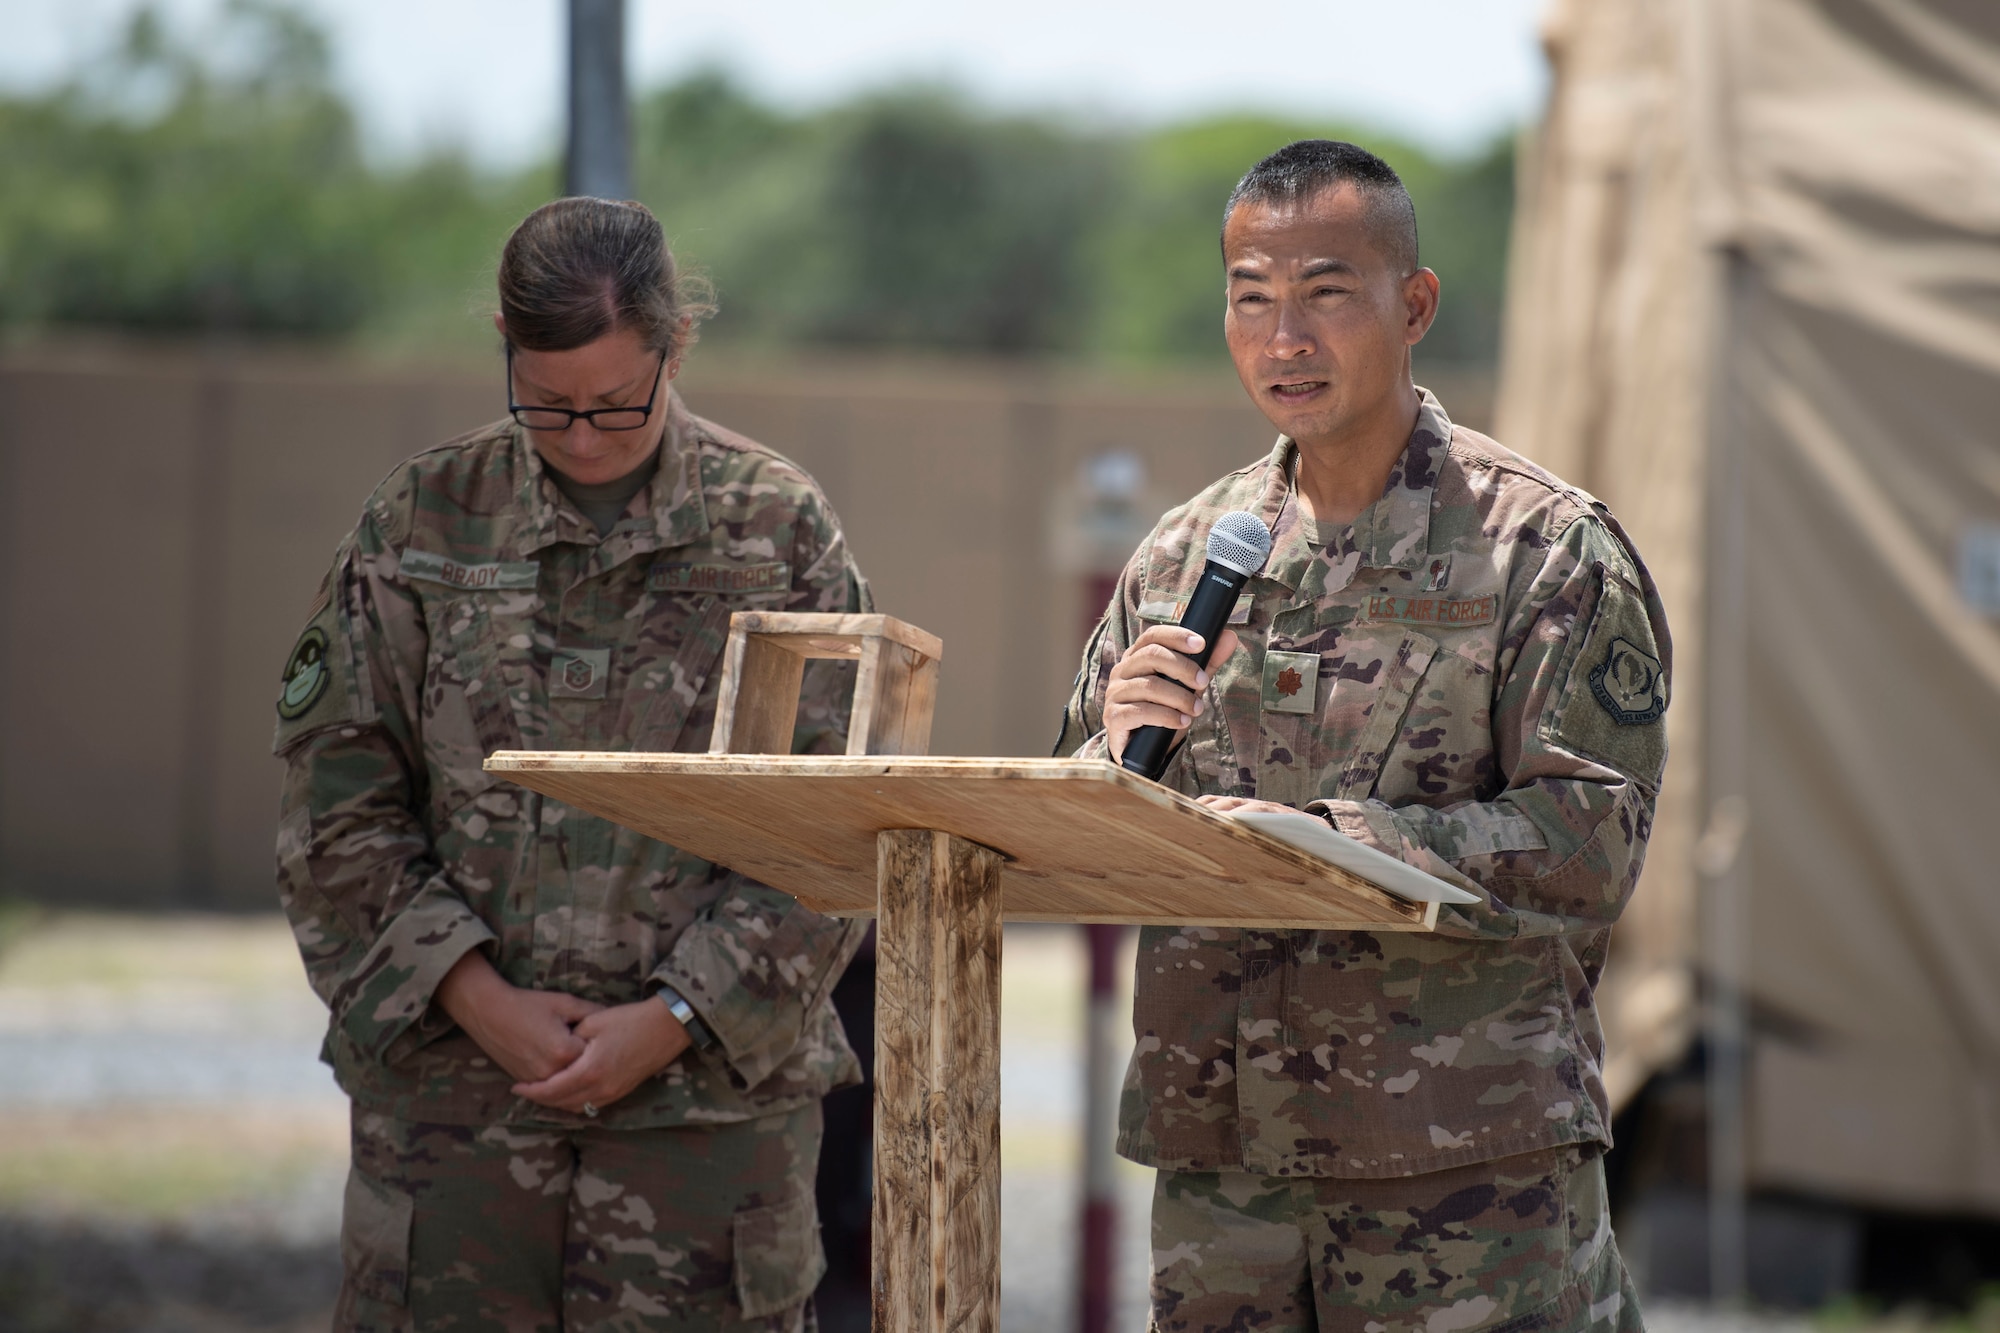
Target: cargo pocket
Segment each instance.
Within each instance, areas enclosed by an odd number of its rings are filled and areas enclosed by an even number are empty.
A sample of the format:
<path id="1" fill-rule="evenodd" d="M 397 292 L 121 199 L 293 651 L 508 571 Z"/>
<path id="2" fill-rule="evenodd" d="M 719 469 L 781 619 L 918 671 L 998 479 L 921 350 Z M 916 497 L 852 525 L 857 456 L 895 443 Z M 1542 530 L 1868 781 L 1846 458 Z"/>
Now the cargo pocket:
<path id="1" fill-rule="evenodd" d="M 1364 801 L 1377 794 L 1377 786 L 1403 728 L 1405 715 L 1438 649 L 1436 641 L 1413 631 L 1390 632 L 1371 642 L 1362 636 L 1374 626 L 1362 626 L 1350 637 L 1326 702 L 1320 706 L 1321 732 L 1313 753 L 1324 760 L 1319 799 Z"/>
<path id="2" fill-rule="evenodd" d="M 734 1217 L 734 1278 L 738 1303 L 745 1318 L 761 1318 L 801 1306 L 811 1295 L 828 1267 L 821 1244 L 814 1197 L 807 1195 L 785 1203 L 739 1210 Z"/>
<path id="3" fill-rule="evenodd" d="M 351 1168 L 345 1189 L 341 1233 L 341 1251 L 346 1280 L 356 1295 L 364 1299 L 398 1307 L 406 1303 L 414 1200 L 407 1194 L 375 1181 Z"/>

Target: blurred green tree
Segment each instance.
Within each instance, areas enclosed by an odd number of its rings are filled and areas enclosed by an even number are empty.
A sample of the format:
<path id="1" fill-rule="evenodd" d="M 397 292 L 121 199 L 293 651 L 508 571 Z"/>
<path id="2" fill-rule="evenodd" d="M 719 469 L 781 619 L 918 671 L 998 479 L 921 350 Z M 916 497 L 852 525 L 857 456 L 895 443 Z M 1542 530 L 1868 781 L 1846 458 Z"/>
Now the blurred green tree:
<path id="1" fill-rule="evenodd" d="M 500 236 L 493 188 L 458 160 L 445 156 L 394 172 L 371 170 L 361 155 L 354 115 L 331 85 L 325 36 L 294 9 L 268 0 L 232 0 L 201 44 L 182 40 L 150 9 L 140 9 L 109 56 L 48 94 L 0 100 L 0 322 L 12 325 L 95 325 L 154 332 L 268 332 L 322 336 L 354 333 L 414 297 L 434 297 L 463 270 L 469 241 L 490 249 Z"/>
<path id="2" fill-rule="evenodd" d="M 1444 307 L 1424 350 L 1434 358 L 1483 362 L 1495 356 L 1512 190 L 1512 147 L 1506 140 L 1467 160 L 1442 159 L 1388 137 L 1266 117 L 1219 116 L 1153 130 L 1116 130 L 979 110 L 943 88 L 912 87 L 871 94 L 814 113 L 786 113 L 758 99 L 719 70 L 703 69 L 641 98 L 636 112 L 636 192 L 665 218 L 679 256 L 714 279 L 723 307 L 708 336 L 747 348 L 828 345 L 1016 355 L 1061 353 L 1124 363 L 1212 362 L 1220 348 L 1219 212 L 1238 175 L 1263 154 L 1302 135 L 1352 137 L 1377 149 L 1404 175 L 1418 206 L 1424 258 L 1444 278 Z M 485 344 L 493 263 L 509 226 L 557 188 L 553 162 L 514 172 L 478 171 L 459 153 L 435 152 L 405 163 L 371 163 L 362 151 L 354 113 L 331 82 L 326 37 L 287 0 L 229 0 L 212 30 L 193 41 L 142 9 L 107 56 L 49 93 L 0 97 L 0 325 L 18 330 L 82 324 L 164 333 L 214 331 L 363 339 L 389 347 Z"/>
<path id="3" fill-rule="evenodd" d="M 639 118 L 640 195 L 669 221 L 678 255 L 711 273 L 723 299 L 717 339 L 786 343 L 823 343 L 1011 353 L 1070 349 L 1080 345 L 1090 297 L 1081 244 L 1108 198 L 1115 146 L 1101 139 L 1034 119 L 983 117 L 944 90 L 913 88 L 867 97 L 812 117 L 787 119 L 761 107 L 724 76 L 710 70 L 648 98 Z"/>
<path id="4" fill-rule="evenodd" d="M 1166 128 L 1140 137 L 1132 147 L 1125 181 L 1092 241 L 1096 282 L 1092 349 L 1114 359 L 1140 362 L 1214 356 L 1222 348 L 1223 278 L 1219 247 L 1222 212 L 1230 192 L 1250 165 L 1285 144 L 1305 137 L 1346 138 L 1377 152 L 1402 175 L 1418 213 L 1422 262 L 1439 272 L 1444 293 L 1438 319 L 1425 343 L 1426 355 L 1445 360 L 1490 361 L 1496 354 L 1512 196 L 1512 144 L 1504 139 L 1469 162 L 1445 162 L 1391 137 L 1323 123 L 1283 122 L 1264 117 L 1226 116 Z"/>

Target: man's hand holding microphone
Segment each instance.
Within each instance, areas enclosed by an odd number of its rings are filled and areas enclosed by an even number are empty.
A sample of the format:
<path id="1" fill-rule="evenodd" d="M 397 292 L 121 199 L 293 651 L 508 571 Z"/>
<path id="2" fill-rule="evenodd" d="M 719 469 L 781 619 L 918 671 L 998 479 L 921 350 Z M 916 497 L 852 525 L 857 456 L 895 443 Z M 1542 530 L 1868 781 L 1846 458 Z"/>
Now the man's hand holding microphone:
<path id="1" fill-rule="evenodd" d="M 1104 718 L 1107 742 L 1113 762 L 1157 781 L 1174 747 L 1207 705 L 1203 692 L 1219 667 L 1241 646 L 1239 636 L 1226 623 L 1244 586 L 1266 563 L 1272 542 L 1270 530 L 1254 514 L 1236 510 L 1219 518 L 1208 535 L 1204 572 L 1178 625 L 1153 625 L 1143 632 L 1115 665 L 1108 680 Z M 1198 802 L 1220 812 L 1253 809 L 1284 810 L 1290 808 L 1239 796 L 1203 795 Z"/>
<path id="2" fill-rule="evenodd" d="M 1122 764 L 1131 733 L 1144 726 L 1162 727 L 1171 733 L 1169 751 L 1207 706 L 1203 692 L 1218 668 L 1241 646 L 1235 630 L 1223 628 L 1206 667 L 1198 666 L 1195 658 L 1205 643 L 1204 637 L 1180 625 L 1159 624 L 1146 629 L 1111 670 L 1103 717 L 1111 759 Z"/>

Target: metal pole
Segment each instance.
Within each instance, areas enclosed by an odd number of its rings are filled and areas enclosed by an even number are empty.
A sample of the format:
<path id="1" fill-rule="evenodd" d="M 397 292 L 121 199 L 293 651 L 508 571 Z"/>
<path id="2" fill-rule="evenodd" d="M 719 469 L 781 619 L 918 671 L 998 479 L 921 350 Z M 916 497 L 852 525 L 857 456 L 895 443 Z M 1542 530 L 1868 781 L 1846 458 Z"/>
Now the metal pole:
<path id="1" fill-rule="evenodd" d="M 1705 582 L 1708 604 L 1706 775 L 1708 820 L 1696 857 L 1706 890 L 1702 922 L 1709 983 L 1706 1010 L 1709 1287 L 1716 1304 L 1741 1305 L 1748 1295 L 1747 1226 L 1746 988 L 1750 945 L 1748 837 L 1753 816 L 1749 800 L 1748 564 L 1746 431 L 1733 406 L 1733 368 L 1719 354 L 1712 359 L 1708 454 L 1709 565 Z M 1741 313 L 1745 275 L 1741 258 L 1732 254 L 1723 261 L 1722 318 L 1714 326 L 1718 350 Z"/>
<path id="2" fill-rule="evenodd" d="M 1085 927 L 1089 952 L 1089 986 L 1086 1011 L 1084 1186 L 1081 1222 L 1082 1240 L 1079 1279 L 1079 1333 L 1110 1333 L 1115 1308 L 1116 1222 L 1114 1155 L 1117 1101 L 1121 1076 L 1113 1061 L 1119 1046 L 1120 1017 L 1116 1000 L 1116 966 L 1124 927 L 1095 924 Z"/>
<path id="3" fill-rule="evenodd" d="M 625 0 L 569 0 L 569 70 L 565 194 L 625 200 L 631 196 L 630 122 L 625 73 Z"/>

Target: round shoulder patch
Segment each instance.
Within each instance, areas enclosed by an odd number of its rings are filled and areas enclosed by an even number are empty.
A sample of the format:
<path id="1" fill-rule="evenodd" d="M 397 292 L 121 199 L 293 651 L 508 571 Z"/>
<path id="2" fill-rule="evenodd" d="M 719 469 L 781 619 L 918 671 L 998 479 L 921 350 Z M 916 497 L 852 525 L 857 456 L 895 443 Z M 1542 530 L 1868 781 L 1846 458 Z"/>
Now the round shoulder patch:
<path id="1" fill-rule="evenodd" d="M 1643 725 L 1659 720 L 1667 705 L 1662 662 L 1622 637 L 1614 637 L 1603 659 L 1590 672 L 1588 678 L 1593 695 L 1615 723 L 1621 726 Z"/>
<path id="2" fill-rule="evenodd" d="M 277 711 L 282 720 L 291 721 L 301 717 L 320 699 L 328 684 L 330 672 L 327 662 L 328 637 L 319 626 L 311 626 L 301 636 L 287 661 Z"/>

